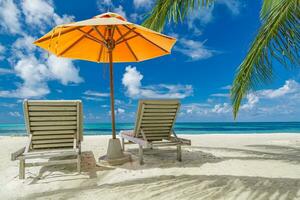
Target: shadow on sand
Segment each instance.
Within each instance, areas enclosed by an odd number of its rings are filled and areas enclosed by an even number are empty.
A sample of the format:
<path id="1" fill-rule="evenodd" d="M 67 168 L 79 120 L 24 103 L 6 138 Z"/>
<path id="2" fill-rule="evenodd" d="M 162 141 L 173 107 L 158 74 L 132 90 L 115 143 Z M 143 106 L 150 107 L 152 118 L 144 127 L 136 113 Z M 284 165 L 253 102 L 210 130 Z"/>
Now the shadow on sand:
<path id="1" fill-rule="evenodd" d="M 34 177 L 31 184 L 39 184 L 39 180 L 43 179 L 43 183 L 51 182 L 51 173 L 55 171 L 61 171 L 62 180 L 85 179 L 80 187 L 76 187 L 69 189 L 60 189 L 52 191 L 32 194 L 24 198 L 29 199 L 40 198 L 42 199 L 47 197 L 55 199 L 56 194 L 60 194 L 59 198 L 65 199 L 70 198 L 74 198 L 81 195 L 87 194 L 92 197 L 100 196 L 104 193 L 112 199 L 118 198 L 116 193 L 124 192 L 124 198 L 141 199 L 149 199 L 153 198 L 166 199 L 249 199 L 300 199 L 300 179 L 278 178 L 250 177 L 240 176 L 214 175 L 207 176 L 203 175 L 157 176 L 157 177 L 134 179 L 129 181 L 110 184 L 98 184 L 101 177 L 97 177 L 97 171 L 103 171 L 115 169 L 96 166 L 96 161 L 92 152 L 90 151 L 82 153 L 82 173 L 89 176 L 77 177 L 80 175 L 73 173 L 77 170 L 75 166 L 49 166 L 41 168 L 38 176 Z M 145 150 L 144 155 L 145 165 L 141 166 L 137 165 L 123 165 L 118 168 L 137 170 L 155 168 L 190 167 L 199 167 L 206 163 L 216 163 L 231 159 L 244 160 L 278 160 L 295 164 L 300 164 L 300 149 L 286 146 L 266 145 L 257 145 L 253 146 L 249 146 L 245 149 L 210 147 L 195 147 L 195 146 L 183 148 L 183 162 L 176 161 L 176 149 L 162 149 Z M 233 153 L 243 154 L 243 156 L 227 156 L 219 157 L 212 155 L 211 151 L 220 151 L 229 153 Z M 131 148 L 126 151 L 131 153 L 135 163 L 138 152 L 136 148 Z M 139 194 L 142 190 L 147 191 L 147 193 Z M 44 175 L 46 171 L 48 175 Z"/>

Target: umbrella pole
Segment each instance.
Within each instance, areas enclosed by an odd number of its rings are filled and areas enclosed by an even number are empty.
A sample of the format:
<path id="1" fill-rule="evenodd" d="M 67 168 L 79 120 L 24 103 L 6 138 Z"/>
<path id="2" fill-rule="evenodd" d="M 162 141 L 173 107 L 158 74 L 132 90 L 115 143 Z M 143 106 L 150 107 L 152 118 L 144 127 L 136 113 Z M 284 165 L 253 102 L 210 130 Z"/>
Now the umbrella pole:
<path id="1" fill-rule="evenodd" d="M 107 45 L 109 57 L 110 73 L 110 96 L 111 110 L 112 130 L 112 139 L 109 140 L 108 144 L 107 155 L 99 158 L 99 162 L 105 161 L 112 165 L 115 165 L 122 164 L 129 161 L 131 159 L 130 155 L 125 155 L 123 152 L 121 145 L 120 140 L 116 138 L 115 122 L 115 118 L 114 97 L 114 88 L 113 67 L 113 50 L 115 46 L 115 42 L 113 39 L 112 27 L 110 25 L 108 28 L 108 33 L 109 37 L 107 41 Z"/>
<path id="2" fill-rule="evenodd" d="M 109 54 L 110 70 L 110 94 L 111 112 L 112 128 L 112 138 L 115 139 L 116 139 L 115 124 L 115 116 L 114 99 L 114 83 L 113 70 L 112 55 L 113 57 L 112 52 L 112 50 L 109 50 Z"/>

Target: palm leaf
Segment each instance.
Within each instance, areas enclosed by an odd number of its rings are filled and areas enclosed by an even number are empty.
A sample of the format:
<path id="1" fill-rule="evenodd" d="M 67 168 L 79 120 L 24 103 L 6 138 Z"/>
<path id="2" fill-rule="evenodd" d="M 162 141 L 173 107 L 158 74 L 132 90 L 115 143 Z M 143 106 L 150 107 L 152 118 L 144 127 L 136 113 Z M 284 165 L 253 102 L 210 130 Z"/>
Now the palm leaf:
<path id="1" fill-rule="evenodd" d="M 214 1 L 215 0 L 157 0 L 155 5 L 153 9 L 151 10 L 146 19 L 142 25 L 153 30 L 161 32 L 163 29 L 166 23 L 166 21 L 177 23 L 180 21 L 182 21 L 189 12 L 193 11 L 195 7 L 200 7 L 207 6 L 211 5 Z"/>
<path id="2" fill-rule="evenodd" d="M 300 0 L 265 0 L 261 12 L 262 24 L 255 39 L 250 48 L 244 60 L 239 67 L 237 71 L 231 92 L 231 96 L 233 107 L 234 118 L 236 118 L 243 97 L 263 83 L 269 83 L 272 79 L 272 58 L 274 58 L 288 68 L 300 64 L 299 47 L 300 49 L 300 29 L 299 25 L 300 17 Z"/>

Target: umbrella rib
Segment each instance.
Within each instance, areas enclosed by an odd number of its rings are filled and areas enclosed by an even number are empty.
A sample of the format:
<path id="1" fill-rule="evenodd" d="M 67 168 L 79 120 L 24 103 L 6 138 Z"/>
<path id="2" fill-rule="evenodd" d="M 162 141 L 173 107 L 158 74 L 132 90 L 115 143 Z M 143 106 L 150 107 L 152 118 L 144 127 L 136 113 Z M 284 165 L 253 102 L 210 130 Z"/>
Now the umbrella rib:
<path id="1" fill-rule="evenodd" d="M 79 42 L 84 38 L 84 35 L 82 35 L 70 45 L 57 55 L 60 56 L 64 54 L 68 51 L 75 45 Z M 87 32 L 89 33 L 93 30 L 91 29 Z"/>
<path id="2" fill-rule="evenodd" d="M 118 39 L 117 38 L 116 43 L 118 43 L 130 33 L 135 29 L 135 27 L 131 29 L 123 35 Z"/>
<path id="3" fill-rule="evenodd" d="M 132 36 L 122 40 L 122 41 L 117 42 L 116 45 L 117 45 L 124 42 L 136 37 L 140 35 L 135 35 L 133 36 Z"/>
<path id="4" fill-rule="evenodd" d="M 101 44 L 105 46 L 107 45 L 102 41 L 97 38 L 96 38 L 93 36 L 84 31 L 79 28 L 77 30 L 83 33 L 85 37 L 93 41 Z"/>
<path id="5" fill-rule="evenodd" d="M 134 57 L 137 62 L 138 60 L 138 59 L 136 55 L 133 51 L 131 47 L 130 46 L 127 41 L 124 41 L 127 47 L 130 51 L 131 53 Z M 121 36 L 123 36 L 121 32 L 117 26 L 116 27 L 116 28 L 118 32 Z"/>
<path id="6" fill-rule="evenodd" d="M 101 56 L 103 51 L 103 47 L 105 46 L 101 45 L 100 51 L 98 57 L 98 62 L 100 62 Z M 104 33 L 104 37 L 103 38 L 107 37 L 106 36 L 107 30 L 105 29 Z M 96 29 L 97 29 L 97 28 L 96 27 Z"/>
<path id="7" fill-rule="evenodd" d="M 60 34 L 58 33 L 54 34 L 52 35 L 54 36 L 51 36 L 51 35 L 44 38 L 41 38 L 38 40 L 34 42 L 37 43 L 43 42 L 51 38 L 51 37 L 56 37 Z M 60 35 L 63 35 L 77 29 L 79 27 L 76 27 L 63 31 L 62 30 Z M 64 26 L 63 28 L 65 28 Z"/>
<path id="8" fill-rule="evenodd" d="M 105 40 L 105 36 L 103 36 L 96 26 L 91 27 L 94 28 L 92 29 L 98 33 L 98 34 L 103 40 L 103 41 L 107 42 Z M 106 33 L 106 28 L 105 31 Z"/>
<path id="9" fill-rule="evenodd" d="M 134 30 L 132 31 L 134 32 L 141 37 L 153 45 L 157 47 L 167 53 L 171 53 L 162 47 L 156 44 L 141 34 L 137 32 Z M 125 27 L 130 30 L 130 28 L 125 25 L 122 25 Z"/>

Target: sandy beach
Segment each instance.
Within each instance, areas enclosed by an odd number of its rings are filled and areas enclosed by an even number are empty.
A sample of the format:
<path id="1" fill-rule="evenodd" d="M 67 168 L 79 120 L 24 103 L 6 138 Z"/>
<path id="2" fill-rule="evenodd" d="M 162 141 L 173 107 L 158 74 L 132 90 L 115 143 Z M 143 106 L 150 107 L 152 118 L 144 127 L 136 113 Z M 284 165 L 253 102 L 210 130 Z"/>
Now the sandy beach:
<path id="1" fill-rule="evenodd" d="M 222 135 L 216 134 L 212 135 L 180 135 L 192 140 L 192 146 L 183 148 L 183 162 L 176 161 L 176 152 L 174 148 L 169 148 L 149 150 L 145 150 L 144 165 L 140 166 L 137 161 L 138 150 L 136 145 L 127 145 L 126 150 L 132 154 L 133 162 L 116 167 L 96 166 L 98 156 L 106 154 L 108 136 L 85 136 L 82 145 L 82 174 L 77 174 L 75 165 L 36 167 L 26 168 L 26 179 L 20 181 L 18 177 L 18 162 L 10 161 L 10 154 L 24 145 L 27 137 L 0 136 L 1 155 L 0 160 L 0 191 L 1 199 L 124 199 L 240 199 L 300 199 L 300 134 L 255 134 Z"/>

